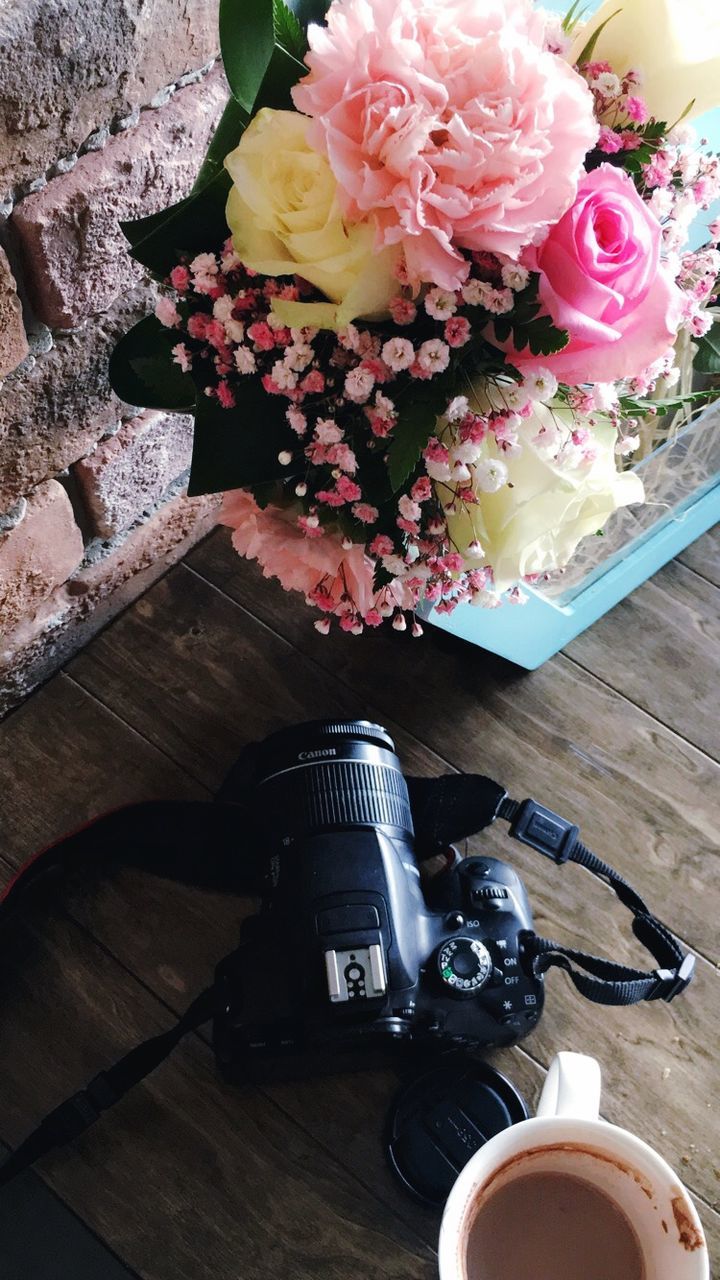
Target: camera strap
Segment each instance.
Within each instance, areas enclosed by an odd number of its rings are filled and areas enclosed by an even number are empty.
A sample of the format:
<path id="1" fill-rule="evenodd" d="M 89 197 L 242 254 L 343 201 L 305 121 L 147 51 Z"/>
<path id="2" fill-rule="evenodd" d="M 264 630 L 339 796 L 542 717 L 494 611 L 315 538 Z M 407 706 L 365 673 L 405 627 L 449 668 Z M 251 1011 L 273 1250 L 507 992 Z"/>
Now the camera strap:
<path id="1" fill-rule="evenodd" d="M 461 774 L 432 779 L 408 779 L 412 811 L 422 815 L 422 849 L 426 855 L 477 833 L 497 817 L 508 821 L 511 836 L 561 865 L 573 861 L 607 884 L 633 915 L 633 934 L 656 960 L 658 968 L 647 972 L 567 947 L 534 934 L 525 942 L 525 954 L 531 958 L 536 975 L 558 966 L 567 972 L 580 994 L 590 1001 L 604 1005 L 621 1006 L 659 999 L 669 1001 L 687 988 L 694 971 L 695 957 L 684 951 L 678 941 L 622 876 L 599 858 L 579 839 L 578 827 L 533 800 L 514 801 L 493 781 L 478 775 Z"/>
<path id="2" fill-rule="evenodd" d="M 561 865 L 572 860 L 608 884 L 633 915 L 633 932 L 660 966 L 650 973 L 581 952 L 533 934 L 525 940 L 525 951 L 538 975 L 555 966 L 567 971 L 579 993 L 589 1000 L 606 1005 L 629 1005 L 645 1000 L 672 1000 L 691 980 L 695 962 L 626 881 L 580 842 L 577 827 L 534 801 L 513 802 L 501 786 L 482 776 L 457 774 L 434 779 L 407 778 L 420 861 L 429 858 L 490 825 L 497 817 L 509 822 L 511 836 Z M 8 923 L 25 903 L 57 884 L 66 872 L 102 872 L 112 864 L 130 866 L 194 886 L 242 895 L 260 893 L 263 883 L 262 842 L 254 829 L 251 805 L 234 772 L 216 802 L 150 802 L 129 806 L 100 818 L 35 855 L 19 871 L 0 897 L 0 927 Z M 135 1046 L 108 1070 L 100 1073 L 82 1090 L 53 1110 L 0 1167 L 0 1188 L 49 1151 L 78 1137 L 166 1058 L 183 1038 L 209 1020 L 214 1014 L 215 990 L 212 986 L 198 996 L 171 1029 Z"/>

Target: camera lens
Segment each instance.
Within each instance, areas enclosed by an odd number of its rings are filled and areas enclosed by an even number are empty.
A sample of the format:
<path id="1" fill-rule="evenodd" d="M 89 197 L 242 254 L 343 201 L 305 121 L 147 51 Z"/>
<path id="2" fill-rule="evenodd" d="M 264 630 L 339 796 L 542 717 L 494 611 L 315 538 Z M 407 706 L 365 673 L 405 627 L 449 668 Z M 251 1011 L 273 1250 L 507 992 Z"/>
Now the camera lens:
<path id="1" fill-rule="evenodd" d="M 407 789 L 391 736 L 380 726 L 365 720 L 340 721 L 320 720 L 276 732 L 258 746 L 256 760 L 258 796 L 263 806 L 264 821 L 274 836 L 283 839 L 326 830 L 369 827 L 385 829 L 392 835 L 414 833 Z"/>

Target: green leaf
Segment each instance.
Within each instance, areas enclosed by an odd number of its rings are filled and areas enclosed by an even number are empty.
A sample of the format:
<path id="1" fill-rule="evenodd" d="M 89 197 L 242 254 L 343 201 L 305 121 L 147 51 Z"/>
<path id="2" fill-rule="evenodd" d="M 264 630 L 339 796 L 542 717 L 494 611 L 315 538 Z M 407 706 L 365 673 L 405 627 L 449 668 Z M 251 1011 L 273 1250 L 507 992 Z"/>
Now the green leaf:
<path id="1" fill-rule="evenodd" d="M 288 425 L 285 414 L 287 403 L 283 397 L 268 395 L 262 386 L 260 378 L 249 376 L 243 379 L 237 393 L 238 403 L 234 409 L 224 409 L 216 399 L 198 393 L 195 414 L 195 430 L 191 471 L 188 492 L 191 496 L 234 489 L 264 486 L 293 474 L 278 462 L 278 454 L 285 449 L 297 449 L 297 438 Z"/>
<path id="2" fill-rule="evenodd" d="M 177 263 L 180 254 L 185 253 L 193 256 L 197 253 L 217 251 L 228 236 L 225 208 L 231 184 L 229 175 L 221 168 L 200 190 L 161 212 L 129 223 L 120 224 L 131 245 L 131 256 L 144 265 L 159 278 L 165 278 Z"/>
<path id="3" fill-rule="evenodd" d="M 195 389 L 191 376 L 183 373 L 172 357 L 172 349 L 179 341 L 178 333 L 161 325 L 157 318 L 151 315 L 139 322 L 121 338 L 111 355 L 109 367 L 110 382 L 116 394 L 127 403 L 148 408 L 176 411 L 190 411 L 195 401 Z"/>
<path id="4" fill-rule="evenodd" d="M 577 65 L 581 66 L 591 60 L 598 40 L 603 30 L 622 10 L 622 8 L 618 8 L 593 32 L 577 59 Z"/>
<path id="5" fill-rule="evenodd" d="M 233 94 L 242 108 L 248 113 L 252 112 L 259 90 L 271 61 L 275 44 L 273 17 L 273 0 L 220 0 L 220 41 L 225 72 Z"/>
<path id="6" fill-rule="evenodd" d="M 225 157 L 236 148 L 249 122 L 249 116 L 238 103 L 234 97 L 230 97 L 216 129 L 203 163 L 191 191 L 191 197 L 201 191 L 223 168 Z"/>
<path id="7" fill-rule="evenodd" d="M 423 450 L 435 431 L 437 420 L 447 406 L 453 382 L 447 377 L 437 377 L 430 384 L 412 385 L 406 394 L 396 397 L 398 417 L 387 454 L 388 472 L 393 494 L 400 490 L 415 468 Z"/>
<path id="8" fill-rule="evenodd" d="M 574 0 L 562 21 L 562 30 L 567 34 L 571 33 L 576 25 L 580 22 L 590 5 L 583 4 L 583 0 Z"/>
<path id="9" fill-rule="evenodd" d="M 280 45 L 276 45 L 269 65 L 256 99 L 254 111 L 265 107 L 280 110 L 293 108 L 290 91 L 307 72 L 307 68 Z"/>
<path id="10" fill-rule="evenodd" d="M 297 17 L 302 27 L 306 29 L 310 23 L 321 24 L 330 6 L 331 0 L 289 0 L 289 7 Z"/>
<path id="11" fill-rule="evenodd" d="M 287 5 L 284 0 L 274 0 L 273 7 L 273 16 L 274 36 L 276 44 L 281 46 L 297 59 L 302 60 L 307 52 L 308 46 L 306 35 L 296 15 Z"/>
<path id="12" fill-rule="evenodd" d="M 569 344 L 570 338 L 569 333 L 556 327 L 549 316 L 541 316 L 531 324 L 526 331 L 531 353 L 535 355 L 549 355 L 564 349 Z"/>
<path id="13" fill-rule="evenodd" d="M 694 362 L 694 367 L 698 372 L 708 374 L 720 374 L 720 322 L 716 321 L 708 333 L 696 340 L 698 349 Z"/>
<path id="14" fill-rule="evenodd" d="M 637 396 L 625 396 L 620 398 L 620 404 L 623 412 L 646 414 L 654 409 L 659 415 L 675 412 L 689 404 L 705 402 L 717 398 L 717 389 L 708 389 L 703 391 L 658 398 Z"/>

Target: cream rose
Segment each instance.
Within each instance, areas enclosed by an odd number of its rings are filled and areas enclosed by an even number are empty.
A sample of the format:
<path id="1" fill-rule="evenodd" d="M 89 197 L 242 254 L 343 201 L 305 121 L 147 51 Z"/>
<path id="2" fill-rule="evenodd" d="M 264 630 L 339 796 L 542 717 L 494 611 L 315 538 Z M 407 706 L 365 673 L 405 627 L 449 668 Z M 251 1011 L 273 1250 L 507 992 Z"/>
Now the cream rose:
<path id="1" fill-rule="evenodd" d="M 479 567 L 486 564 L 493 568 L 496 587 L 502 592 L 530 574 L 540 574 L 567 566 L 581 539 L 597 532 L 617 508 L 644 501 L 643 484 L 633 472 L 618 473 L 614 457 L 615 431 L 609 424 L 592 428 L 597 455 L 593 462 L 574 467 L 562 466 L 554 461 L 552 450 L 534 442 L 543 427 L 557 441 L 558 429 L 566 431 L 570 412 L 553 410 L 537 403 L 532 416 L 523 420 L 518 432 L 521 449 L 515 456 L 502 452 L 490 435 L 482 444 L 482 453 L 473 467 L 477 505 L 467 504 L 447 516 L 450 537 L 460 552 Z M 484 492 L 480 486 L 490 464 L 498 459 L 507 471 L 507 482 L 494 492 Z M 472 559 L 467 550 L 476 541 L 483 551 Z M 440 498 L 447 500 L 447 491 L 440 485 Z"/>
<path id="2" fill-rule="evenodd" d="M 720 6 L 717 0 L 604 0 L 597 12 L 578 32 L 567 57 L 574 63 L 594 31 L 610 18 L 599 37 L 592 56 L 594 61 L 607 61 L 618 75 L 637 67 L 644 75 L 639 91 L 653 116 L 673 125 L 693 101 L 690 117 L 700 114 L 720 104 Z"/>
<path id="3" fill-rule="evenodd" d="M 374 251 L 374 231 L 368 223 L 345 225 L 337 200 L 337 185 L 327 160 L 308 145 L 307 134 L 311 121 L 296 112 L 261 109 L 245 132 L 237 148 L 227 156 L 224 163 L 234 182 L 225 210 L 235 250 L 245 265 L 266 276 L 299 275 L 320 290 L 334 305 L 275 301 L 273 309 L 286 324 L 341 328 L 357 317 L 382 318 L 398 288 L 393 272 L 397 259 L 397 250 Z"/>

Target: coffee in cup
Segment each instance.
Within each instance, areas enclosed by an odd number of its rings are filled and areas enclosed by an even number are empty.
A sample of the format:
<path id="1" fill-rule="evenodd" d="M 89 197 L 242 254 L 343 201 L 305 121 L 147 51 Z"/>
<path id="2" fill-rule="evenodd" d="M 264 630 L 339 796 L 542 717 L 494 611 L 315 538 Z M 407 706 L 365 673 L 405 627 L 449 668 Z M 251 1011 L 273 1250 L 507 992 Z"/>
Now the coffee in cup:
<path id="1" fill-rule="evenodd" d="M 599 1119 L 600 1071 L 597 1062 L 582 1055 L 562 1053 L 552 1062 L 536 1117 L 498 1133 L 476 1153 L 462 1171 L 448 1198 L 442 1223 L 439 1252 L 440 1280 L 709 1280 L 709 1260 L 702 1229 L 695 1208 L 677 1176 L 657 1153 L 635 1136 Z"/>

